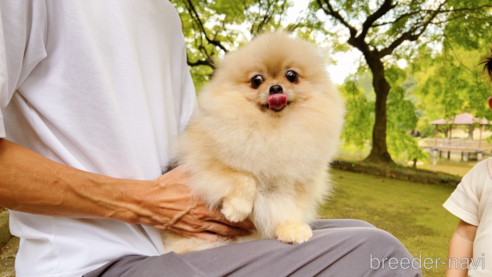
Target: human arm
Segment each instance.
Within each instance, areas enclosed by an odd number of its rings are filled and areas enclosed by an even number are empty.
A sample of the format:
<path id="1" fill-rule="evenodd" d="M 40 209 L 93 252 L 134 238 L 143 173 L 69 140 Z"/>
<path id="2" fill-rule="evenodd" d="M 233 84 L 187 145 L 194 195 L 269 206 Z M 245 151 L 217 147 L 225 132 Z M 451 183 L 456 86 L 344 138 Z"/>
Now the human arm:
<path id="1" fill-rule="evenodd" d="M 462 258 L 466 258 L 469 262 L 473 255 L 473 243 L 475 238 L 476 232 L 478 227 L 474 225 L 468 223 L 462 220 L 461 219 L 451 239 L 448 254 L 448 266 L 446 269 L 446 277 L 466 277 L 468 272 L 468 268 L 462 269 L 460 266 Z"/>
<path id="2" fill-rule="evenodd" d="M 449 250 L 449 256 L 446 276 L 467 276 L 467 270 L 460 269 L 460 265 L 466 266 L 466 257 L 470 263 L 472 258 L 473 244 L 477 229 L 481 221 L 480 211 L 482 195 L 485 187 L 490 185 L 491 179 L 489 173 L 492 160 L 488 159 L 475 165 L 462 179 L 461 183 L 457 186 L 455 190 L 442 206 L 461 220 L 454 233 L 451 240 Z M 461 261 L 462 257 L 465 260 Z"/>
<path id="3" fill-rule="evenodd" d="M 50 160 L 36 153 L 0 137 L 0 205 L 13 210 L 36 214 L 77 218 L 95 218 L 116 219 L 130 224 L 139 223 L 151 226 L 164 231 L 169 231 L 186 236 L 215 240 L 218 237 L 210 232 L 225 236 L 234 236 L 249 235 L 248 229 L 255 228 L 250 221 L 236 223 L 228 222 L 220 212 L 208 209 L 204 203 L 198 199 L 192 197 L 186 185 L 188 178 L 187 174 L 179 167 L 156 179 L 147 181 L 119 179 L 82 171 Z"/>

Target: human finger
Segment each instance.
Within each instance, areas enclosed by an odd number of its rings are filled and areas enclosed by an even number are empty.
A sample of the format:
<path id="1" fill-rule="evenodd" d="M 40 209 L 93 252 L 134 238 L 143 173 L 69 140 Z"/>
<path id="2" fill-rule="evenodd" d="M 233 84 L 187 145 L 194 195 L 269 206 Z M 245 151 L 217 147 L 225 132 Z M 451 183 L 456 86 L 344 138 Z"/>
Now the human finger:
<path id="1" fill-rule="evenodd" d="M 232 227 L 228 225 L 217 222 L 211 221 L 205 225 L 206 230 L 220 235 L 223 236 L 229 237 L 242 236 L 247 236 L 252 234 L 251 232 L 245 229 L 236 227 Z"/>
<path id="2" fill-rule="evenodd" d="M 220 211 L 216 210 L 211 210 L 209 215 L 209 219 L 207 220 L 212 220 L 233 227 L 250 230 L 255 230 L 256 228 L 253 223 L 250 219 L 246 219 L 242 221 L 238 222 L 232 222 L 227 219 Z"/>
<path id="3" fill-rule="evenodd" d="M 191 232 L 182 230 L 178 232 L 174 232 L 184 237 L 193 238 L 197 238 L 202 240 L 206 240 L 210 242 L 216 242 L 222 239 L 224 239 L 224 237 L 217 234 L 212 233 L 204 231 L 205 232 Z"/>
<path id="4" fill-rule="evenodd" d="M 193 215 L 187 215 L 182 217 L 180 221 L 176 222 L 173 226 L 173 229 L 177 229 L 197 233 L 205 231 L 212 232 L 219 235 L 227 237 L 242 236 L 246 236 L 251 235 L 251 232 L 245 229 L 234 227 L 224 224 L 220 222 L 203 220 L 198 218 Z"/>

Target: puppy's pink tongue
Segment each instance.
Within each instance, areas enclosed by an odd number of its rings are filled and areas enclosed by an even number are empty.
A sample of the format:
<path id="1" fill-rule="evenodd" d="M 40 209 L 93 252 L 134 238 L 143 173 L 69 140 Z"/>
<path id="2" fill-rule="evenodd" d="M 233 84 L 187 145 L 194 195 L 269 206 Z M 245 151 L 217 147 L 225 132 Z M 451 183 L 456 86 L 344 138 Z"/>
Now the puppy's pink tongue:
<path id="1" fill-rule="evenodd" d="M 283 107 L 287 105 L 287 95 L 284 93 L 277 93 L 269 96 L 268 99 L 269 108 L 272 109 L 279 110 L 283 108 Z"/>

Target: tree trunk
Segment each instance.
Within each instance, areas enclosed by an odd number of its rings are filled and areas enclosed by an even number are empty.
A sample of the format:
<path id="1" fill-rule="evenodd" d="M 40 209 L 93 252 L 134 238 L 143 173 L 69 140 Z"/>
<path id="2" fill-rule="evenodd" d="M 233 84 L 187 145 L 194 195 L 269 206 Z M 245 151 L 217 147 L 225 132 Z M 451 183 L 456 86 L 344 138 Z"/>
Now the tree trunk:
<path id="1" fill-rule="evenodd" d="M 387 149 L 386 137 L 387 125 L 387 98 L 391 87 L 385 78 L 384 66 L 381 60 L 377 57 L 367 55 L 365 58 L 372 72 L 373 78 L 373 85 L 376 94 L 375 113 L 375 121 L 372 138 L 372 148 L 370 154 L 365 160 L 370 162 L 391 164 L 394 163 Z"/>

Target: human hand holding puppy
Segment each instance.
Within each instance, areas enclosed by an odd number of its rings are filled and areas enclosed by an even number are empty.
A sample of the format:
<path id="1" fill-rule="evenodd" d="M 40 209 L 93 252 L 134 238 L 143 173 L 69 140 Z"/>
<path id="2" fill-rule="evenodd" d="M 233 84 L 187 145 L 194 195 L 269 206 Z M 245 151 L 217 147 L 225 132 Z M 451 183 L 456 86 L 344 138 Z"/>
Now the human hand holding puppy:
<path id="1" fill-rule="evenodd" d="M 209 209 L 204 201 L 197 197 L 193 197 L 188 187 L 189 175 L 180 166 L 163 175 L 157 179 L 157 187 L 153 190 L 148 191 L 148 198 L 157 197 L 155 203 L 159 203 L 157 214 L 161 214 L 166 218 L 163 224 L 157 220 L 149 219 L 149 221 L 143 218 L 143 224 L 150 225 L 162 230 L 168 231 L 186 237 L 194 237 L 211 241 L 216 241 L 221 237 L 230 237 L 251 235 L 249 231 L 255 228 L 253 224 L 249 219 L 238 222 L 231 222 L 218 210 Z M 149 209 L 157 209 L 155 207 Z"/>
<path id="2" fill-rule="evenodd" d="M 58 216 L 74 218 L 106 218 L 115 219 L 133 224 L 139 223 L 155 227 L 161 230 L 174 232 L 186 237 L 196 237 L 214 241 L 223 236 L 233 237 L 250 234 L 244 229 L 254 229 L 253 224 L 249 221 L 234 223 L 227 221 L 219 211 L 209 210 L 200 199 L 193 199 L 187 187 L 188 175 L 179 167 L 154 180 L 137 180 L 119 179 L 79 170 L 53 161 L 25 148 L 4 139 L 0 139 L 0 199 L 0 205 L 16 211 L 53 216 Z"/>

